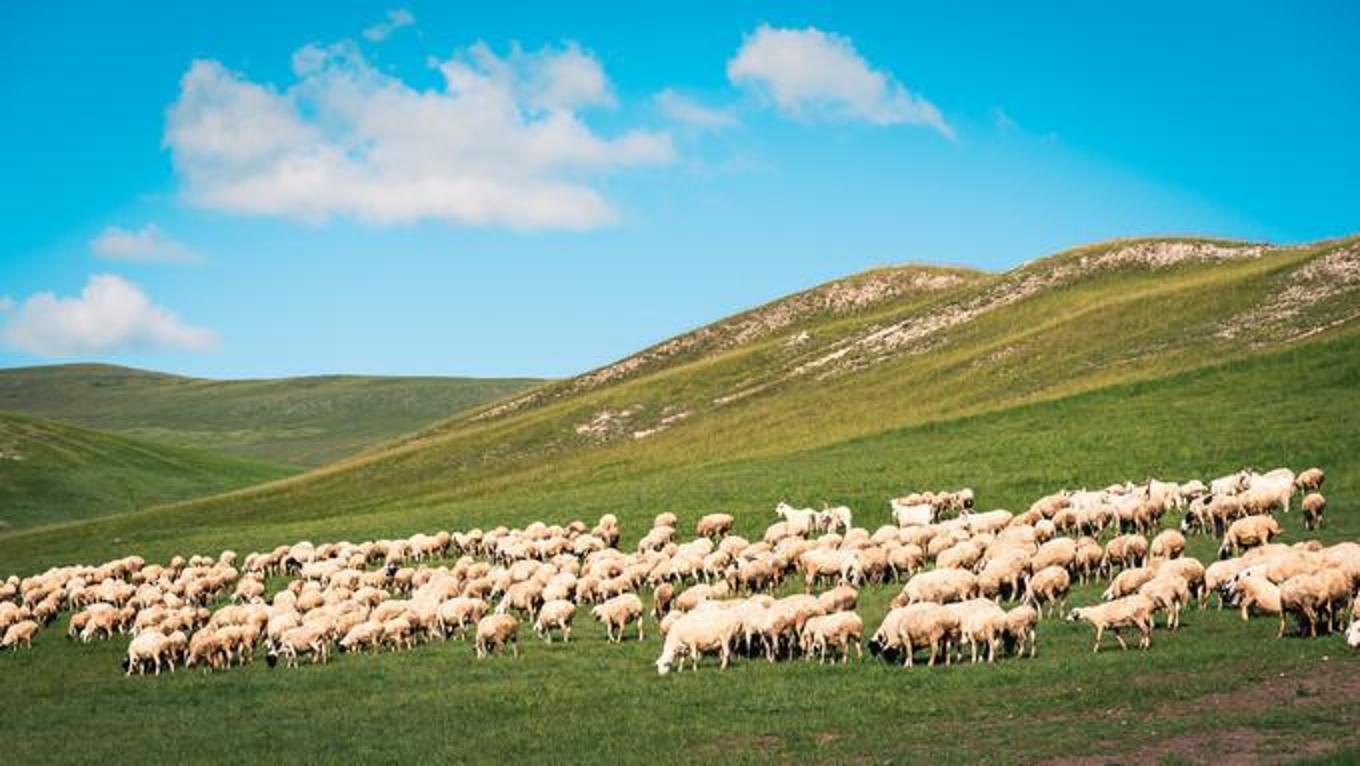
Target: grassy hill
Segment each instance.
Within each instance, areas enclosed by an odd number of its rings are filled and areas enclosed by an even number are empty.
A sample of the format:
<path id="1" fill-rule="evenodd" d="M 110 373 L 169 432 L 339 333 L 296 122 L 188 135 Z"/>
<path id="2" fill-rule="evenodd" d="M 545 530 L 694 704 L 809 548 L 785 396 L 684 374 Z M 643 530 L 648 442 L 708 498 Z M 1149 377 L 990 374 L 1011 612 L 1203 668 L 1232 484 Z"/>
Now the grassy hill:
<path id="1" fill-rule="evenodd" d="M 740 533 L 755 534 L 770 522 L 775 501 L 847 503 L 870 529 L 888 520 L 886 498 L 914 488 L 973 486 L 983 507 L 1020 508 L 1053 489 L 1130 479 L 1209 477 L 1246 465 L 1325 466 L 1330 517 L 1321 540 L 1360 539 L 1360 277 L 1360 239 L 1293 248 L 1187 240 L 1113 242 L 1070 251 L 999 274 L 911 266 L 858 275 L 705 327 L 599 370 L 463 414 L 379 450 L 293 478 L 216 497 L 0 539 L 0 571 L 32 572 L 54 563 L 138 552 L 148 556 L 254 549 L 299 539 L 332 540 L 618 514 L 630 547 L 659 510 L 676 510 L 686 524 L 711 510 L 732 512 Z M 1360 662 L 1337 638 L 1274 640 L 1275 621 L 1195 609 L 1179 633 L 1156 632 L 1151 652 L 1090 654 L 1090 628 L 1049 618 L 1041 624 L 1039 658 L 984 666 L 906 670 L 870 661 L 844 668 L 742 661 L 729 670 L 656 678 L 657 640 L 611 647 L 583 613 L 571 646 L 524 640 L 524 657 L 477 662 L 459 641 L 284 673 L 258 666 L 223 674 L 128 682 L 115 675 L 121 644 L 72 646 L 48 630 L 33 652 L 7 658 L 0 736 L 20 758 L 107 759 L 128 748 L 125 705 L 158 713 L 135 734 L 137 752 L 154 759 L 264 757 L 283 748 L 318 759 L 681 762 L 847 761 L 1022 762 L 1051 757 L 1100 754 L 1094 761 L 1284 760 L 1328 753 L 1343 763 L 1360 755 L 1360 719 L 1351 684 Z M 858 609 L 871 630 L 882 618 L 893 588 L 866 589 Z M 1287 542 L 1305 538 L 1297 513 L 1285 518 Z M 1213 559 L 1215 541 L 1197 537 L 1189 553 Z M 1077 589 L 1072 605 L 1096 601 L 1101 584 Z M 383 736 L 333 737 L 339 727 Z M 44 732 L 73 731 L 56 744 Z"/>
<path id="2" fill-rule="evenodd" d="M 419 377 L 326 376 L 257 380 L 202 380 L 114 366 L 81 364 L 0 370 L 0 410 L 15 411 L 153 441 L 256 458 L 283 465 L 316 466 L 346 456 L 447 417 L 456 412 L 513 394 L 539 382 L 531 379 L 486 379 Z"/>
<path id="3" fill-rule="evenodd" d="M 22 416 L 0 413 L 0 535 L 37 525 L 74 521 L 156 505 L 272 480 L 293 473 L 288 469 L 254 460 L 153 443 Z"/>

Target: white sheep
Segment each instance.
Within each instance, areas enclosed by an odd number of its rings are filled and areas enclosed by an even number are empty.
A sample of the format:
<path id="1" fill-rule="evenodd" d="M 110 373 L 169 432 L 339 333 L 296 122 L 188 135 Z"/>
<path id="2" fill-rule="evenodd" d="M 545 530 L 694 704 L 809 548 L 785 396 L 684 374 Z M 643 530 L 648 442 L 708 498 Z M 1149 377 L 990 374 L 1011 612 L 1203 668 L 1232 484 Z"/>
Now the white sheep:
<path id="1" fill-rule="evenodd" d="M 624 640 L 624 631 L 629 624 L 637 622 L 637 637 L 639 641 L 644 639 L 643 605 L 640 599 L 634 593 L 624 593 L 592 608 L 592 614 L 596 619 L 605 624 L 609 642 L 620 643 Z"/>
<path id="2" fill-rule="evenodd" d="M 685 656 L 691 657 L 691 670 L 696 670 L 700 656 L 705 653 L 716 652 L 720 654 L 721 668 L 725 669 L 729 662 L 732 645 L 742 626 L 740 618 L 730 610 L 717 608 L 706 608 L 679 615 L 667 630 L 662 652 L 656 663 L 658 675 L 666 675 L 677 660 L 682 663 Z"/>
<path id="3" fill-rule="evenodd" d="M 564 599 L 559 599 L 546 602 L 541 608 L 535 622 L 535 632 L 549 643 L 553 642 L 551 630 L 555 628 L 561 631 L 564 642 L 569 642 L 576 606 L 574 602 Z"/>

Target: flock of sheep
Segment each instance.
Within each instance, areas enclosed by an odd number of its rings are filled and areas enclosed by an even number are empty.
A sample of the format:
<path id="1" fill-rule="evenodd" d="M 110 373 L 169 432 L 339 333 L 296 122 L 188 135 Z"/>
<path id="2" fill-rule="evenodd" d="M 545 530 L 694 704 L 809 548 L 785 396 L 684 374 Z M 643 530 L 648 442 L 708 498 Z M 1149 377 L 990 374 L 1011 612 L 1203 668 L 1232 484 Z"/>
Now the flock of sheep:
<path id="1" fill-rule="evenodd" d="M 1065 618 L 1093 626 L 1097 652 L 1107 630 L 1127 649 L 1123 631 L 1133 631 L 1146 650 L 1159 617 L 1174 632 L 1186 607 L 1232 604 L 1246 620 L 1253 612 L 1278 616 L 1282 637 L 1292 616 L 1307 635 L 1340 630 L 1350 612 L 1346 642 L 1360 648 L 1360 544 L 1278 543 L 1278 513 L 1287 513 L 1298 492 L 1309 530 L 1323 523 L 1322 471 L 1245 471 L 1210 481 L 1122 483 L 1096 491 L 1063 491 L 1041 498 L 1023 512 L 975 512 L 973 491 L 916 493 L 890 501 L 892 522 L 872 531 L 855 525 L 850 508 L 799 509 L 783 503 L 759 541 L 733 535 L 733 516 L 713 513 L 698 519 L 693 540 L 679 541 L 675 513 L 661 513 L 631 552 L 620 549 L 620 525 L 609 513 L 592 528 L 581 522 L 415 535 L 407 539 L 284 545 L 267 552 L 174 558 L 163 566 L 132 555 L 96 566 L 66 566 L 0 584 L 0 649 L 28 647 L 38 632 L 69 611 L 67 637 L 80 643 L 131 634 L 123 669 L 129 675 L 188 667 L 221 669 L 250 664 L 262 650 L 268 663 L 327 662 L 332 653 L 411 649 L 423 642 L 470 637 L 479 658 L 507 650 L 517 655 L 522 623 L 544 640 L 570 642 L 574 620 L 583 606 L 603 625 L 610 642 L 644 638 L 651 618 L 663 637 L 658 673 L 715 654 L 724 668 L 735 654 L 777 660 L 802 656 L 845 663 L 864 655 L 865 625 L 856 610 L 860 589 L 870 584 L 904 582 L 888 613 L 867 641 L 872 654 L 910 666 L 917 660 L 991 662 L 1008 652 L 1033 656 L 1043 613 L 1061 617 L 1073 582 L 1110 579 L 1101 603 L 1065 611 Z M 1220 559 L 1207 565 L 1184 555 L 1187 534 L 1213 534 L 1221 538 Z M 803 593 L 776 597 L 781 584 L 800 579 Z M 286 578 L 287 584 L 270 594 L 271 578 Z M 1180 515 L 1179 528 L 1165 525 L 1169 514 Z"/>

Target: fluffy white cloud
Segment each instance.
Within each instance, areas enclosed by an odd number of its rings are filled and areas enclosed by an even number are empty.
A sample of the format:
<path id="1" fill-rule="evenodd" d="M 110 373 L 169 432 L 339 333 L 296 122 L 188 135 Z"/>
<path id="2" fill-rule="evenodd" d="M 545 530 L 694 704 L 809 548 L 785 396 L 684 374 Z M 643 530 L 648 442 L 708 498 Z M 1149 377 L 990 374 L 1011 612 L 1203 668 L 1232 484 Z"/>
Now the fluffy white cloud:
<path id="1" fill-rule="evenodd" d="M 50 292 L 35 293 L 17 307 L 12 307 L 0 331 L 0 339 L 5 345 L 36 355 L 54 357 L 109 353 L 122 351 L 167 349 L 204 352 L 217 346 L 217 337 L 212 331 L 187 325 L 172 313 L 153 304 L 137 286 L 117 276 L 105 274 L 91 276 L 79 297 L 61 298 Z"/>
<path id="2" fill-rule="evenodd" d="M 443 77 L 442 87 L 421 91 L 370 66 L 351 43 L 324 48 L 309 46 L 294 54 L 295 83 L 283 91 L 248 80 L 213 60 L 196 60 L 182 79 L 180 95 L 168 112 L 165 138 L 189 201 L 207 208 L 316 221 L 339 215 L 388 224 L 436 218 L 458 224 L 528 228 L 589 228 L 613 222 L 618 213 L 588 181 L 590 176 L 622 168 L 670 163 L 675 157 L 669 134 L 636 130 L 613 137 L 600 136 L 577 115 L 580 107 L 612 105 L 613 95 L 599 62 L 575 46 L 530 52 L 515 49 L 502 58 L 482 43 L 434 65 Z"/>
<path id="3" fill-rule="evenodd" d="M 930 126 L 952 140 L 954 132 L 935 105 L 910 91 L 888 73 L 873 69 L 857 52 L 849 38 L 815 29 L 785 29 L 762 25 L 748 37 L 727 66 L 728 79 L 735 84 L 752 88 L 768 96 L 782 113 L 795 118 L 861 120 L 876 124 L 917 124 Z"/>
<path id="4" fill-rule="evenodd" d="M 673 121 L 701 128 L 720 128 L 737 124 L 737 117 L 728 111 L 703 105 L 671 89 L 664 89 L 654 96 L 655 104 L 662 114 Z"/>
<path id="5" fill-rule="evenodd" d="M 148 224 L 136 231 L 110 225 L 90 242 L 91 251 L 99 258 L 110 260 L 143 263 L 195 263 L 203 260 L 200 254 L 167 234 L 154 224 Z"/>
<path id="6" fill-rule="evenodd" d="M 380 42 L 384 40 L 397 30 L 414 24 L 415 18 L 411 12 L 405 9 L 394 9 L 387 12 L 385 19 L 363 30 L 363 36 L 367 39 L 374 42 Z"/>

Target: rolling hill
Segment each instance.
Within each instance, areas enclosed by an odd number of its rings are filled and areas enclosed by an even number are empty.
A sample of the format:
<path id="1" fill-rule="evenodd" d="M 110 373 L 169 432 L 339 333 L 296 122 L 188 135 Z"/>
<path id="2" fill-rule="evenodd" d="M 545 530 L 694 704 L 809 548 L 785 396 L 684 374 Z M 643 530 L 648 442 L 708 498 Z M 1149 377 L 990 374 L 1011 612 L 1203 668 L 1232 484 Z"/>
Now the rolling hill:
<path id="1" fill-rule="evenodd" d="M 311 467 L 348 456 L 466 409 L 513 394 L 539 383 L 530 379 L 489 379 L 416 377 L 328 376 L 254 380 L 204 380 L 107 365 L 80 364 L 0 370 L 0 411 L 12 411 L 162 443 L 249 457 L 282 465 Z"/>
<path id="2" fill-rule="evenodd" d="M 0 535 L 37 525 L 80 520 L 142 508 L 272 480 L 293 473 L 289 469 L 254 460 L 153 443 L 23 416 L 0 413 Z"/>
<path id="3" fill-rule="evenodd" d="M 1247 465 L 1325 466 L 1330 519 L 1316 536 L 1326 542 L 1360 539 L 1360 284 L 1360 237 L 1293 248 L 1183 238 L 1109 242 L 1061 253 L 1000 274 L 917 266 L 876 270 L 815 288 L 659 344 L 614 364 L 469 411 L 356 457 L 263 486 L 87 522 L 0 537 L 0 574 L 136 552 L 148 556 L 258 549 L 296 540 L 358 540 L 428 531 L 618 514 L 629 549 L 660 510 L 676 511 L 686 526 L 704 512 L 731 511 L 740 534 L 760 534 L 776 501 L 847 503 L 866 528 L 888 521 L 886 499 L 910 489 L 972 486 L 983 508 L 1018 508 L 1059 487 L 1098 486 L 1125 479 L 1210 477 Z M 613 646 L 583 613 L 570 645 L 523 639 L 523 657 L 477 661 L 463 641 L 433 642 L 409 652 L 337 659 L 331 666 L 272 672 L 260 665 L 218 674 L 183 673 L 143 683 L 117 677 L 120 644 L 75 645 L 46 630 L 33 651 L 7 657 L 0 736 L 20 758 L 106 759 L 133 747 L 150 759 L 236 760 L 289 750 L 324 760 L 541 760 L 581 762 L 1021 762 L 1084 755 L 1078 762 L 1284 761 L 1306 754 L 1352 763 L 1360 751 L 1353 683 L 1360 659 L 1335 638 L 1276 640 L 1273 617 L 1242 622 L 1233 610 L 1191 609 L 1180 632 L 1157 630 L 1151 651 L 1090 653 L 1090 628 L 1051 617 L 1041 623 L 1038 658 L 909 671 L 873 660 L 842 667 L 740 660 L 729 670 L 655 676 L 656 639 Z M 864 588 L 857 608 L 870 630 L 883 618 L 894 588 Z M 130 735 L 122 712 L 128 704 L 160 713 Z M 1197 536 L 1187 552 L 1206 562 L 1215 556 L 1216 540 Z M 1098 601 L 1103 582 L 1074 589 L 1073 606 Z M 1286 543 L 1308 537 L 1295 513 L 1284 518 Z M 335 739 L 340 726 L 383 736 Z"/>
<path id="4" fill-rule="evenodd" d="M 210 519 L 214 536 L 277 526 L 276 536 L 314 527 L 354 535 L 463 519 L 482 523 L 520 521 L 570 496 L 572 513 L 584 516 L 610 511 L 641 519 L 659 506 L 730 511 L 764 522 L 763 509 L 784 496 L 796 502 L 855 501 L 867 510 L 901 487 L 921 484 L 927 477 L 943 483 L 982 483 L 967 462 L 910 472 L 846 471 L 835 484 L 807 481 L 795 473 L 762 490 L 733 486 L 717 498 L 702 491 L 722 468 L 755 460 L 771 466 L 797 455 L 815 455 L 860 440 L 903 434 L 1109 388 L 1172 379 L 1306 346 L 1341 362 L 1359 325 L 1360 241 L 1354 238 L 1300 247 L 1276 247 L 1204 240 L 1121 240 L 1077 249 L 997 274 L 914 266 L 879 270 L 834 282 L 694 331 L 598 370 L 540 387 L 495 405 L 472 410 L 380 449 L 274 484 L 157 512 L 159 530 L 173 519 L 193 527 Z M 1080 478 L 1069 472 L 1045 477 L 1049 483 Z M 1007 492 L 996 500 L 1005 506 L 1024 500 Z M 139 521 L 119 520 L 130 532 Z"/>

